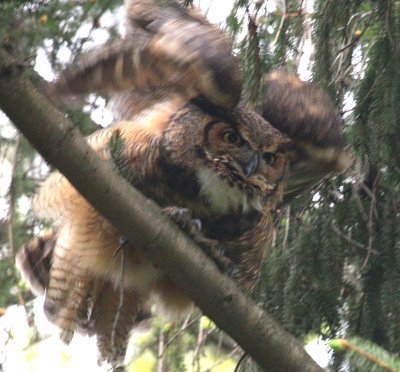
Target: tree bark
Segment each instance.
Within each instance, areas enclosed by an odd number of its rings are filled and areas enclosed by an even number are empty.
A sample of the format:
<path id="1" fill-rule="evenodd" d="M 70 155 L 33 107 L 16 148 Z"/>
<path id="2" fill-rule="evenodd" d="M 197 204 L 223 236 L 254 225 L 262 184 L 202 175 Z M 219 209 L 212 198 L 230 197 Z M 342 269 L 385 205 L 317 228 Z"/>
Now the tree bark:
<path id="1" fill-rule="evenodd" d="M 267 371 L 323 371 L 306 352 L 301 343 L 283 329 L 267 314 L 262 311 L 253 301 L 238 290 L 234 282 L 219 272 L 216 266 L 172 221 L 162 214 L 160 208 L 150 200 L 146 198 L 119 176 L 110 163 L 101 160 L 90 148 L 77 129 L 39 93 L 23 75 L 23 67 L 11 58 L 0 48 L 0 107 L 45 159 L 61 171 L 82 195 L 124 235 L 146 254 L 150 261 L 165 272 L 218 326 L 234 338 L 241 347 Z"/>

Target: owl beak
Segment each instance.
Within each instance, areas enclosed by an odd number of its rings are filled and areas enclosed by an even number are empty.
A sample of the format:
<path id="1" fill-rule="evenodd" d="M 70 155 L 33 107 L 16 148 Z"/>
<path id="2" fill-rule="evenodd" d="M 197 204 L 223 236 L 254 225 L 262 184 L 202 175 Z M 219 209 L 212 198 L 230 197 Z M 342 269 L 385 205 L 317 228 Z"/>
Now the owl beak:
<path id="1" fill-rule="evenodd" d="M 251 158 L 248 162 L 242 165 L 244 173 L 247 176 L 245 177 L 249 177 L 253 175 L 258 167 L 259 162 L 260 158 L 260 155 L 257 151 Z"/>

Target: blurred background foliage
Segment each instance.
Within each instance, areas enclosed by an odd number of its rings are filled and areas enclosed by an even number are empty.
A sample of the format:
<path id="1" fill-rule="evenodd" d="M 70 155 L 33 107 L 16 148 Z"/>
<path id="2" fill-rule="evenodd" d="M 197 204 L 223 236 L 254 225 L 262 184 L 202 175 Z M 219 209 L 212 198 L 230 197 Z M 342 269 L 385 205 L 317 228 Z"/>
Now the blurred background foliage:
<path id="1" fill-rule="evenodd" d="M 263 277 L 253 297 L 290 332 L 301 338 L 317 335 L 323 338 L 355 336 L 370 340 L 398 356 L 400 348 L 400 165 L 400 68 L 400 0 L 237 0 L 229 2 L 230 11 L 221 25 L 232 39 L 234 50 L 241 62 L 245 85 L 244 99 L 253 108 L 263 99 L 259 91 L 263 74 L 274 68 L 284 68 L 324 88 L 336 103 L 345 121 L 345 131 L 349 146 L 355 155 L 354 165 L 344 174 L 325 181 L 278 211 L 273 243 L 265 265 Z M 122 0 L 61 0 L 45 1 L 3 0 L 0 4 L 0 44 L 23 64 L 34 82 L 40 88 L 43 78 L 49 79 L 83 52 L 119 37 L 123 23 Z M 16 133 L 5 116 L 0 116 L 0 309 L 15 304 L 29 304 L 33 298 L 14 269 L 14 256 L 19 247 L 39 230 L 39 222 L 32 217 L 29 199 L 37 185 L 48 172 L 48 168 L 24 139 Z M 156 319 L 152 321 L 151 331 L 137 343 L 128 370 L 136 363 L 145 363 L 149 371 L 181 371 L 232 370 L 241 353 L 230 339 L 223 335 L 195 312 L 182 324 L 165 324 Z M 104 99 L 90 96 L 64 107 L 66 113 L 86 134 L 97 128 L 93 121 L 102 122 Z M 340 356 L 331 360 L 331 370 L 341 370 L 344 364 Z M 257 370 L 256 366 L 246 359 L 238 369 L 245 371 Z M 202 1 L 202 10 L 207 11 L 208 4 Z M 194 1 L 185 1 L 187 7 Z M 40 78 L 33 70 L 41 72 Z"/>

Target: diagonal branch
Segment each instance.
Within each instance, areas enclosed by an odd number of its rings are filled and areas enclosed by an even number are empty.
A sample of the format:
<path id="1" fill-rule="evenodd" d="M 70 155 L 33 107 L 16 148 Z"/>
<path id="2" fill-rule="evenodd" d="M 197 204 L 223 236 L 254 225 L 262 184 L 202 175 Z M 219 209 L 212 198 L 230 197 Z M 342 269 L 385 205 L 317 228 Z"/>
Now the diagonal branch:
<path id="1" fill-rule="evenodd" d="M 89 147 L 76 128 L 67 120 L 63 114 L 56 110 L 37 92 L 29 81 L 23 77 L 21 66 L 0 49 L 0 107 L 46 160 L 59 169 L 85 198 L 117 228 L 124 235 L 143 251 L 152 263 L 163 270 L 187 295 L 191 297 L 204 313 L 209 317 L 222 329 L 234 338 L 240 346 L 266 370 L 275 371 L 323 371 L 305 351 L 301 343 L 285 331 L 268 315 L 264 313 L 253 301 L 238 290 L 234 282 L 219 272 L 214 264 L 174 223 L 161 213 L 160 208 L 137 191 L 118 175 L 109 162 L 102 161 Z"/>

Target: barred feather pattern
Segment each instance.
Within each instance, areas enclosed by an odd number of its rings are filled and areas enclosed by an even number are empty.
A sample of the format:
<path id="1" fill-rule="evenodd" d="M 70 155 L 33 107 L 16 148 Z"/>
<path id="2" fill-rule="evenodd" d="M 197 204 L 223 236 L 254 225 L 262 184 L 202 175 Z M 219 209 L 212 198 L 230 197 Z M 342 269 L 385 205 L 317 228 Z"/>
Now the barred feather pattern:
<path id="1" fill-rule="evenodd" d="M 49 273 L 51 265 L 54 247 L 56 240 L 56 235 L 54 231 L 50 229 L 41 232 L 38 236 L 33 238 L 21 247 L 16 258 L 16 265 L 21 274 L 30 285 L 31 288 L 34 293 L 39 296 L 44 295 L 44 293 L 49 281 Z"/>
<path id="2" fill-rule="evenodd" d="M 332 173 L 338 173 L 346 170 L 352 162 L 352 155 L 344 149 L 345 141 L 343 134 L 344 123 L 332 101 L 325 92 L 310 84 L 302 81 L 293 75 L 278 70 L 272 72 L 264 77 L 264 94 L 262 108 L 262 116 L 276 128 L 290 137 L 296 150 L 291 157 L 290 175 L 285 190 L 284 201 L 288 202 L 304 190 L 313 186 L 326 176 Z M 276 107 L 285 107 L 284 110 L 276 110 Z"/>
<path id="3" fill-rule="evenodd" d="M 138 24 L 143 26 L 145 31 L 138 40 L 135 36 L 127 35 L 124 40 L 115 41 L 99 50 L 89 53 L 63 72 L 56 83 L 50 86 L 48 95 L 55 94 L 87 94 L 93 92 L 101 92 L 107 94 L 133 89 L 138 90 L 168 86 L 175 89 L 185 101 L 201 97 L 224 109 L 231 109 L 238 103 L 241 93 L 241 79 L 238 64 L 232 54 L 231 47 L 222 32 L 208 23 L 199 13 L 195 16 L 183 11 L 173 3 L 163 7 L 155 6 L 153 1 L 128 1 L 127 6 L 128 17 Z"/>

